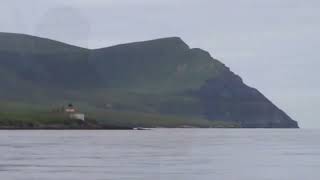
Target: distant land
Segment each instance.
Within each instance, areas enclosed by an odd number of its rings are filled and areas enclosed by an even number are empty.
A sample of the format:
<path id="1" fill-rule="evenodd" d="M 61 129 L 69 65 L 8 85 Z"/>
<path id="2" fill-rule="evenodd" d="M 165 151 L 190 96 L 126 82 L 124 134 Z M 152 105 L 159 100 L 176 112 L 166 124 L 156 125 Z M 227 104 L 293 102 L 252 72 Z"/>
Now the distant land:
<path id="1" fill-rule="evenodd" d="M 201 49 L 189 47 L 182 39 L 175 37 L 119 45 L 111 47 L 98 49 L 86 49 L 48 39 L 21 34 L 7 33 L 0 33 L 0 127 L 19 128 L 39 128 L 52 127 L 69 128 L 70 123 L 60 119 L 59 123 L 55 122 L 56 115 L 50 117 L 51 110 L 69 103 L 74 104 L 102 127 L 145 127 L 149 128 L 158 127 L 230 127 L 253 128 L 298 128 L 298 124 L 257 90 L 246 85 L 239 76 L 235 74 L 221 62 L 215 59 L 207 52 Z M 96 123 L 84 125 L 88 128 L 94 128 Z M 82 128 L 75 121 L 71 127 Z"/>

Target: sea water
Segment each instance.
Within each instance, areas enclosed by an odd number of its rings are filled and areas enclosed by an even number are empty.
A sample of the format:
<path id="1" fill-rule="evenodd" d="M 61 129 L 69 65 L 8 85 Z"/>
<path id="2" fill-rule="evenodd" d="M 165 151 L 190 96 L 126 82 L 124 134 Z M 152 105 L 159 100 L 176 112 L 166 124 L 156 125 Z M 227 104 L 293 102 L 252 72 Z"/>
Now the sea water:
<path id="1" fill-rule="evenodd" d="M 282 129 L 154 129 L 143 131 L 93 131 L 74 131 L 70 130 L 60 131 L 47 131 L 43 130 L 31 131 L 0 131 L 0 180 L 7 180 L 139 180 L 264 180 L 320 180 L 320 130 Z"/>

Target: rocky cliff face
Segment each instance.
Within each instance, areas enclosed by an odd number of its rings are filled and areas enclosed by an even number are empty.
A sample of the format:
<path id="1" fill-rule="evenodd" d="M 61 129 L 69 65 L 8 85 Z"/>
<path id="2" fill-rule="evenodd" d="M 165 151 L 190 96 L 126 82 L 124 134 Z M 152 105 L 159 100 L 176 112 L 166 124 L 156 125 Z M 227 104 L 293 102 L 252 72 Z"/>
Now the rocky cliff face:
<path id="1" fill-rule="evenodd" d="M 112 47 L 93 50 L 85 49 L 46 39 L 30 36 L 4 33 L 0 33 L 0 82 L 1 86 L 0 93 L 0 100 L 4 99 L 16 102 L 40 102 L 49 106 L 54 102 L 59 103 L 67 100 L 84 104 L 89 109 L 104 110 L 105 104 L 111 105 L 113 110 L 171 115 L 185 117 L 204 118 L 214 121 L 223 121 L 239 123 L 242 127 L 259 128 L 296 128 L 298 123 L 294 121 L 259 92 L 255 89 L 249 87 L 242 82 L 241 78 L 233 73 L 223 64 L 217 60 L 213 59 L 209 53 L 200 49 L 192 49 L 179 38 L 168 38 L 120 45 Z"/>
<path id="2" fill-rule="evenodd" d="M 222 119 L 226 121 L 238 122 L 242 127 L 249 128 L 298 128 L 297 122 L 292 120 L 288 115 L 278 108 L 263 95 L 259 91 L 244 84 L 241 78 L 230 71 L 226 69 L 223 73 L 216 77 L 208 80 L 201 88 L 199 91 L 199 96 L 204 104 L 206 117 L 211 120 Z"/>

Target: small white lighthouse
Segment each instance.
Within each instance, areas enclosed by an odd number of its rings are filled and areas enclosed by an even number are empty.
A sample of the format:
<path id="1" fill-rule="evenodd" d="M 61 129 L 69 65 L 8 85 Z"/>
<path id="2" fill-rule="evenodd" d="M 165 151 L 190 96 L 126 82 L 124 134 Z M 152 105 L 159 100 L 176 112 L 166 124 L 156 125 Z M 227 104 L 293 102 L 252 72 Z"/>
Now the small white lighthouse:
<path id="1" fill-rule="evenodd" d="M 66 107 L 65 112 L 70 113 L 75 113 L 76 111 L 72 104 L 69 104 L 67 108 Z"/>

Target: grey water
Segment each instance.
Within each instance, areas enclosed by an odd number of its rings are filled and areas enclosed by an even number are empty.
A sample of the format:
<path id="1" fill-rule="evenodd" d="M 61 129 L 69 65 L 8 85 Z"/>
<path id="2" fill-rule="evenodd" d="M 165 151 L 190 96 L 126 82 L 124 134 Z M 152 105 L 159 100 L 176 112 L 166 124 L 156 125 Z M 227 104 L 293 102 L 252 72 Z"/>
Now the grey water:
<path id="1" fill-rule="evenodd" d="M 149 131 L 0 131 L 0 180 L 7 180 L 124 180 L 128 179 L 133 180 L 239 180 L 314 180 L 320 179 L 320 130 L 313 130 L 255 129 L 154 129 Z"/>

